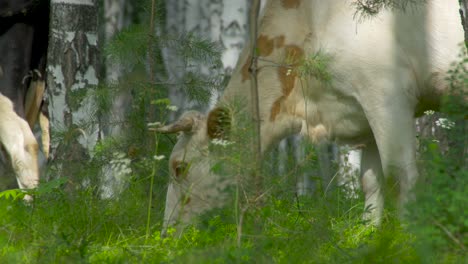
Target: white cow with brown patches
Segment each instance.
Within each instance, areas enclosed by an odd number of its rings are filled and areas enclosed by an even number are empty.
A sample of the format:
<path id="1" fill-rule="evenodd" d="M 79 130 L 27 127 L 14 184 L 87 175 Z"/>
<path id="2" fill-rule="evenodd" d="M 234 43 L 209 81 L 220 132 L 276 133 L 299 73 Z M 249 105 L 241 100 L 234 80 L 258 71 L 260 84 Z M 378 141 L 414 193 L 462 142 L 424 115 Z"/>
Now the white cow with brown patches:
<path id="1" fill-rule="evenodd" d="M 383 182 L 395 177 L 397 198 L 400 208 L 410 199 L 410 192 L 418 176 L 416 162 L 414 116 L 425 109 L 435 109 L 449 86 L 444 79 L 452 61 L 456 61 L 463 35 L 459 17 L 457 1 L 439 0 L 428 0 L 425 5 L 416 6 L 406 12 L 384 10 L 377 17 L 362 21 L 355 20 L 354 1 L 340 0 L 271 0 L 267 4 L 260 22 L 258 40 L 258 80 L 262 152 L 286 136 L 302 132 L 314 141 L 329 140 L 344 144 L 359 145 L 363 148 L 361 171 L 362 188 L 365 195 L 366 216 L 374 224 L 380 224 L 384 205 L 384 193 L 390 193 L 390 188 L 384 190 Z M 225 205 L 222 189 L 233 182 L 232 178 L 219 176 L 211 170 L 215 158 L 210 155 L 208 146 L 212 140 L 221 136 L 235 114 L 230 110 L 236 98 L 246 102 L 245 113 L 250 111 L 250 86 L 249 67 L 251 56 L 246 48 L 241 57 L 236 69 L 217 107 L 206 116 L 196 112 L 186 112 L 176 123 L 157 129 L 161 132 L 182 132 L 170 158 L 171 182 L 168 189 L 165 216 L 165 226 L 178 222 L 187 223 L 195 216 L 211 208 Z M 321 54 L 330 58 L 326 69 L 330 75 L 330 83 L 313 74 L 301 75 L 300 67 L 310 56 Z"/>

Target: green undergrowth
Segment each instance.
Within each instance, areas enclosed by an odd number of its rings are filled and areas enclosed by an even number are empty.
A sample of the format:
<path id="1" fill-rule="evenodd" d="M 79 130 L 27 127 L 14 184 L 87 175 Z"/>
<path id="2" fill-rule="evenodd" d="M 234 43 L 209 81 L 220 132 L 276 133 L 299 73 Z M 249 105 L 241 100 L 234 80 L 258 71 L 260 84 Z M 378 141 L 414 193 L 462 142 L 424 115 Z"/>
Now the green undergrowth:
<path id="1" fill-rule="evenodd" d="M 91 189 L 65 193 L 57 185 L 38 195 L 32 204 L 25 204 L 22 200 L 2 197 L 0 201 L 0 263 L 7 263 L 463 263 L 467 253 L 444 247 L 450 244 L 441 233 L 411 232 L 407 225 L 400 224 L 391 213 L 387 213 L 382 227 L 376 228 L 368 225 L 361 220 L 362 204 L 359 199 L 345 199 L 339 189 L 325 196 L 321 195 L 298 197 L 279 191 L 266 198 L 264 203 L 246 211 L 240 226 L 239 219 L 232 208 L 214 211 L 202 217 L 197 224 L 186 228 L 181 234 L 171 227 L 165 237 L 160 236 L 162 212 L 152 211 L 151 230 L 147 236 L 145 198 L 130 186 L 119 200 L 104 200 L 96 198 Z M 438 247 L 427 251 L 427 247 L 436 239 L 442 239 Z"/>

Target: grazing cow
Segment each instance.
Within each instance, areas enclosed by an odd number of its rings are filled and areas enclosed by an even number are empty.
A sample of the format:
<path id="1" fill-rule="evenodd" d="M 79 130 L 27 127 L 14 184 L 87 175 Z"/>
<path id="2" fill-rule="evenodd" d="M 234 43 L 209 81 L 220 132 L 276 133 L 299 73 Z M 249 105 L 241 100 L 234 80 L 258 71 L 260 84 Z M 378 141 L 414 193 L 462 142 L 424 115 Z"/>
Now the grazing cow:
<path id="1" fill-rule="evenodd" d="M 17 177 L 18 184 L 21 189 L 29 189 L 37 187 L 39 181 L 38 158 L 38 144 L 27 122 L 15 113 L 12 102 L 6 97 L 0 93 L 0 142 L 11 162 L 12 167 Z"/>
<path id="2" fill-rule="evenodd" d="M 38 159 L 38 143 L 34 137 L 31 129 L 35 124 L 38 118 L 42 129 L 42 138 L 44 153 L 47 157 L 49 144 L 48 127 L 48 120 L 40 110 L 45 108 L 42 100 L 45 88 L 45 69 L 48 38 L 49 10 L 49 0 L 0 0 L 0 139 L 1 145 L 10 160 L 20 188 L 33 188 L 37 186 L 39 180 Z"/>
<path id="3" fill-rule="evenodd" d="M 257 41 L 258 79 L 262 151 L 288 135 L 301 132 L 314 141 L 329 140 L 362 148 L 361 172 L 362 188 L 365 195 L 366 218 L 378 226 L 382 217 L 385 193 L 386 201 L 398 203 L 400 208 L 411 198 L 410 191 L 417 180 L 414 117 L 426 109 L 437 109 L 442 95 L 447 92 L 448 84 L 445 77 L 451 63 L 456 60 L 463 40 L 463 32 L 459 18 L 457 1 L 429 0 L 424 4 L 409 8 L 406 12 L 399 10 L 383 10 L 375 18 L 362 20 L 356 19 L 353 1 L 337 0 L 272 0 L 267 3 L 261 19 Z M 216 159 L 210 152 L 209 143 L 222 135 L 240 111 L 232 111 L 234 102 L 246 102 L 244 113 L 251 113 L 249 67 L 252 55 L 247 48 L 241 56 L 236 69 L 219 103 L 207 116 L 193 111 L 184 113 L 177 122 L 155 129 L 161 133 L 182 132 L 170 158 L 171 181 L 168 189 L 164 222 L 165 226 L 178 222 L 187 223 L 195 216 L 211 208 L 225 204 L 221 189 L 235 181 L 217 174 L 211 168 Z"/>

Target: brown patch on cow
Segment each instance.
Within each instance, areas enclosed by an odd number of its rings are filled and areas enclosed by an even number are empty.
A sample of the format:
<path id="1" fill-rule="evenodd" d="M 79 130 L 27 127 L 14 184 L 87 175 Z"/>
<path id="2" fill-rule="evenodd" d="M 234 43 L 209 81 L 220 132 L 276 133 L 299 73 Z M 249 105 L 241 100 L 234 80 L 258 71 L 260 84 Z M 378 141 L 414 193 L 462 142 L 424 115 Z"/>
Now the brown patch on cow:
<path id="1" fill-rule="evenodd" d="M 304 51 L 299 47 L 295 45 L 287 45 L 284 50 L 285 50 L 285 57 L 286 57 L 285 61 L 290 66 L 283 66 L 278 68 L 278 75 L 281 85 L 283 93 L 286 97 L 289 95 L 294 87 L 295 81 L 297 76 L 297 72 L 295 69 L 304 57 Z"/>
<path id="2" fill-rule="evenodd" d="M 272 107 L 270 113 L 270 121 L 274 121 L 275 120 L 277 116 L 281 111 L 282 102 L 284 101 L 286 97 L 284 96 L 282 96 L 276 100 L 272 105 Z"/>
<path id="3" fill-rule="evenodd" d="M 267 56 L 271 54 L 273 52 L 274 48 L 274 40 L 265 35 L 260 35 L 257 40 L 257 44 L 258 52 L 260 56 Z"/>
<path id="4" fill-rule="evenodd" d="M 260 56 L 265 57 L 271 55 L 275 48 L 280 48 L 284 46 L 285 39 L 286 38 L 282 35 L 276 37 L 270 38 L 267 36 L 262 34 L 258 37 L 257 42 L 257 47 L 259 55 Z"/>
<path id="5" fill-rule="evenodd" d="M 303 49 L 296 45 L 288 45 L 284 47 L 285 55 L 285 61 L 288 66 L 284 66 L 278 67 L 277 73 L 281 86 L 283 95 L 273 103 L 270 114 L 270 121 L 275 121 L 276 117 L 280 112 L 282 102 L 289 96 L 294 88 L 296 78 L 298 74 L 296 68 L 304 57 L 304 53 Z"/>
<path id="6" fill-rule="evenodd" d="M 207 122 L 207 133 L 210 139 L 219 138 L 226 138 L 231 126 L 231 117 L 229 109 L 222 107 L 217 107 L 211 111 L 208 115 Z"/>
<path id="7" fill-rule="evenodd" d="M 290 9 L 297 8 L 300 6 L 301 1 L 299 0 L 281 0 L 281 2 L 282 6 L 286 9 Z"/>
<path id="8" fill-rule="evenodd" d="M 171 165 L 175 175 L 176 179 L 180 179 L 178 180 L 185 178 L 186 175 L 188 170 L 188 163 L 181 161 L 174 160 Z"/>
<path id="9" fill-rule="evenodd" d="M 286 58 L 286 62 L 289 64 L 298 64 L 304 57 L 304 50 L 300 47 L 296 45 L 288 45 L 284 47 Z"/>
<path id="10" fill-rule="evenodd" d="M 242 80 L 242 82 L 249 80 L 250 76 L 250 72 L 249 70 L 251 62 L 252 57 L 250 56 L 249 55 L 246 61 L 241 70 Z"/>
<path id="11" fill-rule="evenodd" d="M 283 35 L 278 36 L 271 38 L 266 35 L 263 35 L 263 34 L 258 37 L 257 42 L 257 47 L 258 55 L 262 57 L 265 57 L 271 55 L 275 49 L 278 49 L 284 47 L 285 40 L 285 36 Z M 242 67 L 241 71 L 242 81 L 243 82 L 250 79 L 250 68 L 252 57 L 250 54 Z"/>
<path id="12" fill-rule="evenodd" d="M 278 76 L 281 84 L 283 95 L 288 96 L 291 92 L 293 90 L 297 74 L 294 70 L 294 69 L 287 67 L 279 67 L 278 70 Z"/>

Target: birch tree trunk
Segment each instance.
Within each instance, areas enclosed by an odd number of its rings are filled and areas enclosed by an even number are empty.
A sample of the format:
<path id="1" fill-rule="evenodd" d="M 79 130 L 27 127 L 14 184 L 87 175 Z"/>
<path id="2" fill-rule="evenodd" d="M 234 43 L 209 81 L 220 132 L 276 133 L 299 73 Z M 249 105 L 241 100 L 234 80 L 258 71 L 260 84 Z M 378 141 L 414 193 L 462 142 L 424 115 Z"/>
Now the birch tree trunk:
<path id="1" fill-rule="evenodd" d="M 97 7 L 96 0 L 51 0 L 50 32 L 47 63 L 48 61 L 47 72 L 49 108 L 53 136 L 51 156 L 52 162 L 58 165 L 59 173 L 65 176 L 75 176 L 82 168 L 78 164 L 92 155 L 90 151 L 95 146 L 100 134 L 98 119 L 90 94 L 95 90 L 98 84 L 97 70 L 98 66 L 97 25 Z"/>
<path id="2" fill-rule="evenodd" d="M 166 0 L 166 31 L 171 34 L 179 35 L 184 33 L 191 32 L 197 36 L 214 42 L 218 42 L 223 48 L 222 58 L 224 69 L 210 69 L 205 65 L 200 65 L 202 74 L 209 76 L 225 73 L 230 74 L 235 66 L 240 52 L 243 48 L 247 34 L 248 0 L 242 0 L 232 1 L 226 0 L 194 0 L 180 1 Z M 165 65 L 170 82 L 176 82 L 183 79 L 185 72 L 184 59 L 179 57 L 173 49 L 168 48 L 164 48 L 163 53 Z M 173 119 L 185 110 L 196 107 L 203 108 L 190 101 L 180 88 L 175 87 L 169 91 L 169 98 L 173 104 L 180 108 L 178 112 L 173 114 L 172 119 Z M 210 107 L 214 105 L 220 95 L 215 93 L 210 100 Z"/>
<path id="3" fill-rule="evenodd" d="M 131 1 L 125 0 L 104 0 L 103 7 L 103 26 L 104 32 L 101 34 L 103 42 L 101 46 L 105 46 L 114 36 L 124 28 L 130 25 L 132 21 L 132 9 Z M 122 132 L 122 128 L 121 124 L 125 121 L 125 114 L 131 104 L 131 97 L 130 92 L 126 91 L 127 92 L 120 92 L 115 98 L 108 116 L 104 117 L 105 121 L 102 125 L 103 133 L 104 136 L 119 136 Z M 109 86 L 118 83 L 122 75 L 123 70 L 121 65 L 117 63 L 111 63 L 104 57 L 105 74 L 104 78 Z"/>
<path id="4" fill-rule="evenodd" d="M 465 34 L 465 45 L 467 48 L 468 49 L 468 8 L 468 0 L 459 0 L 460 8 L 460 13 L 462 24 Z"/>
<path id="5" fill-rule="evenodd" d="M 105 199 L 118 197 L 124 189 L 132 171 L 130 167 L 130 160 L 125 152 L 118 152 L 113 154 L 112 160 L 107 164 L 102 167 L 100 181 L 100 196 Z M 104 6 L 103 15 L 104 19 L 103 26 L 104 27 L 103 38 L 104 45 L 108 43 L 112 38 L 124 28 L 130 25 L 132 21 L 132 12 L 133 10 L 132 1 L 124 0 L 104 0 Z M 124 123 L 126 114 L 132 104 L 132 97 L 129 90 L 119 90 L 112 103 L 111 109 L 103 119 L 105 120 L 102 125 L 103 137 L 118 137 L 123 136 L 123 129 L 122 124 Z M 111 86 L 118 83 L 123 73 L 123 69 L 121 65 L 116 63 L 111 63 L 105 60 L 105 78 L 108 85 Z M 111 89 L 107 87 L 104 89 Z"/>

